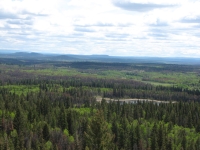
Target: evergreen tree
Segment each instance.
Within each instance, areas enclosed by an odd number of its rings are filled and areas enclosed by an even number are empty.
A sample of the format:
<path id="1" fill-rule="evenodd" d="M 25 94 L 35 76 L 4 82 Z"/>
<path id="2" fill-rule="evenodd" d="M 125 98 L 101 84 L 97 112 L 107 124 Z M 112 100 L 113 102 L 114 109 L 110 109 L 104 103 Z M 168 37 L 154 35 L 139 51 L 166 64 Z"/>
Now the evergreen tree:
<path id="1" fill-rule="evenodd" d="M 62 130 L 67 129 L 67 117 L 64 106 L 62 105 L 60 110 L 59 117 L 59 123 L 58 121 L 59 127 L 61 127 Z"/>
<path id="2" fill-rule="evenodd" d="M 25 123 L 24 114 L 23 116 L 21 108 L 19 108 L 19 105 L 16 111 L 16 114 L 13 122 L 14 126 L 14 127 L 18 133 L 18 135 L 21 131 L 22 133 L 25 127 Z"/>
<path id="3" fill-rule="evenodd" d="M 173 148 L 172 139 L 170 138 L 168 138 L 166 149 L 169 150 L 173 150 Z"/>
<path id="4" fill-rule="evenodd" d="M 103 112 L 101 111 L 97 111 L 97 112 L 93 118 L 92 119 L 88 126 L 87 131 L 85 133 L 86 142 L 89 149 L 94 150 L 110 150 L 114 148 L 113 141 L 114 136 L 113 135 L 111 132 L 111 130 L 108 125 L 106 121 L 104 119 Z"/>
<path id="5" fill-rule="evenodd" d="M 43 128 L 42 135 L 43 133 L 43 139 L 46 141 L 48 141 L 50 137 L 50 133 L 49 128 L 47 124 L 45 124 Z"/>
<path id="6" fill-rule="evenodd" d="M 159 150 L 158 139 L 158 132 L 157 125 L 155 122 L 151 133 L 151 149 L 154 150 Z"/>

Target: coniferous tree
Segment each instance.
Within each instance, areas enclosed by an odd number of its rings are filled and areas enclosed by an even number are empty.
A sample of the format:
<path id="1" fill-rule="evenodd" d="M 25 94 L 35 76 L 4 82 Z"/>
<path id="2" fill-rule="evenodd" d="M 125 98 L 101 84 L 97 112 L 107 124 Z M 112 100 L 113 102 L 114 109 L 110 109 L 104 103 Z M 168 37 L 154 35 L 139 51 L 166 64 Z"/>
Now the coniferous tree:
<path id="1" fill-rule="evenodd" d="M 15 128 L 18 134 L 19 134 L 21 131 L 22 133 L 25 127 L 25 120 L 24 116 L 20 107 L 18 105 L 17 111 L 16 109 L 16 114 L 13 122 L 14 126 L 14 130 Z"/>
<path id="2" fill-rule="evenodd" d="M 85 133 L 86 142 L 88 147 L 92 150 L 98 149 L 99 150 L 113 149 L 114 148 L 113 141 L 114 136 L 111 132 L 111 130 L 108 125 L 106 121 L 104 119 L 103 112 L 101 111 L 97 111 L 97 112 L 88 125 L 87 131 Z"/>
<path id="3" fill-rule="evenodd" d="M 50 137 L 50 133 L 49 128 L 47 124 L 45 124 L 43 128 L 42 135 L 43 133 L 43 139 L 46 141 L 48 141 Z"/>

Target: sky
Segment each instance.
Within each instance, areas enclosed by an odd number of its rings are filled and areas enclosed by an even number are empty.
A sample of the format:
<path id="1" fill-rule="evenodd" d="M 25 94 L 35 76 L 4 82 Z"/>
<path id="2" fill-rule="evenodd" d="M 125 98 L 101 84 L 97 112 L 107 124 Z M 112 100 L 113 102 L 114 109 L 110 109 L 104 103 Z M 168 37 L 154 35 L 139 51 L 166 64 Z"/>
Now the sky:
<path id="1" fill-rule="evenodd" d="M 13 50 L 28 51 L 44 53 L 81 54 L 85 55 L 98 54 L 117 56 L 136 56 L 179 57 L 200 57 L 200 0 L 0 0 L 0 50 Z"/>

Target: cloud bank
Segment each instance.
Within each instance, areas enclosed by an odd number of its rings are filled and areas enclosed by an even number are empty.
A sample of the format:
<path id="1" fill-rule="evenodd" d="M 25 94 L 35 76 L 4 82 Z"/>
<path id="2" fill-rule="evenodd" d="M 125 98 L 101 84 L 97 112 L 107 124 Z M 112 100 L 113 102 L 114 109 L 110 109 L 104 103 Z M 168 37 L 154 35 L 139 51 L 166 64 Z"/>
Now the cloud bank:
<path id="1" fill-rule="evenodd" d="M 89 0 L 82 1 L 76 0 L 8 0 L 4 1 L 0 1 L 0 49 L 8 49 L 27 51 L 74 54 L 103 54 L 121 56 L 137 56 L 186 57 L 200 57 L 200 9 L 200 2 L 189 0 L 165 0 L 161 1 L 155 0 L 103 0 L 99 1 Z"/>
<path id="2" fill-rule="evenodd" d="M 126 2 L 117 1 L 113 3 L 115 4 L 114 5 L 122 9 L 130 11 L 146 12 L 149 11 L 156 9 L 160 9 L 165 8 L 175 7 L 177 5 L 170 5 L 162 4 L 146 3 L 142 3 Z"/>

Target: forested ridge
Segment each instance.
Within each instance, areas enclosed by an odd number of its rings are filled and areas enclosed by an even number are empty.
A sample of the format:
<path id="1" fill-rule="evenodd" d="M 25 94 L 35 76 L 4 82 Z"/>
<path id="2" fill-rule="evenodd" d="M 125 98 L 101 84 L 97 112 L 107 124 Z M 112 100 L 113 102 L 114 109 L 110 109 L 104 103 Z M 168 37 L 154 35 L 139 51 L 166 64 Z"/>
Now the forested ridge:
<path id="1" fill-rule="evenodd" d="M 174 84 L 167 86 L 160 84 L 160 85 L 143 82 L 138 80 L 103 76 L 95 76 L 90 72 L 98 72 L 99 70 L 87 69 L 87 66 L 83 66 L 86 70 L 82 69 L 78 71 L 85 73 L 77 73 L 72 69 L 67 72 L 63 72 L 64 68 L 58 68 L 54 66 L 52 70 L 45 70 L 50 64 L 42 65 L 40 69 L 35 66 L 8 66 L 3 64 L 0 71 L 0 149 L 5 150 L 21 150 L 25 149 L 30 150 L 46 150 L 68 150 L 66 149 L 75 150 L 140 150 L 200 150 L 200 92 L 198 87 L 197 78 L 190 86 L 181 86 Z M 164 103 L 143 102 L 137 101 L 137 103 L 122 103 L 118 101 L 106 101 L 106 99 L 121 99 L 125 98 L 152 99 L 168 102 Z M 102 98 L 101 102 L 96 101 L 97 96 Z"/>

